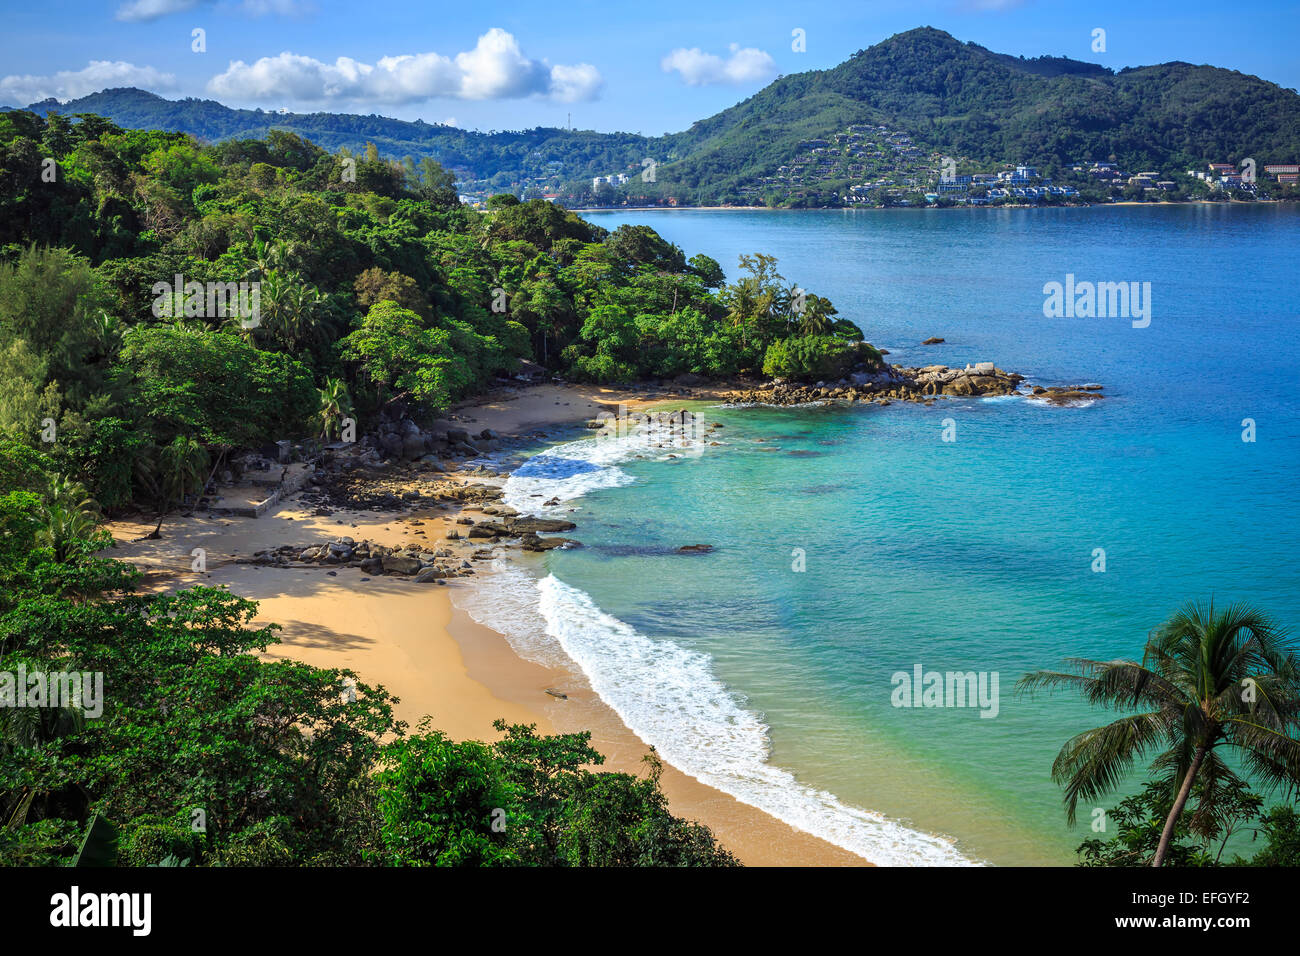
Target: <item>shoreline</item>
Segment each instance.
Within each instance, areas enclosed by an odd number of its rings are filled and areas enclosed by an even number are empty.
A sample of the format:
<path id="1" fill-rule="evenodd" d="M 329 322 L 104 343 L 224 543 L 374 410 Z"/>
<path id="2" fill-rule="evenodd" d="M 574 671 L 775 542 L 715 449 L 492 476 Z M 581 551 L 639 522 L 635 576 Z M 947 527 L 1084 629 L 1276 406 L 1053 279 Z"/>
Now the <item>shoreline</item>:
<path id="1" fill-rule="evenodd" d="M 244 562 L 257 550 L 345 535 L 394 545 L 446 537 L 461 509 L 423 508 L 375 516 L 366 510 L 336 509 L 322 517 L 295 492 L 258 519 L 202 514 L 164 519 L 161 540 L 134 541 L 151 530 L 155 520 L 145 516 L 108 523 L 117 544 L 110 556 L 133 562 L 147 574 L 141 588 L 227 585 L 233 593 L 259 601 L 257 623 L 279 623 L 281 643 L 268 649 L 266 658 L 292 658 L 315 666 L 351 668 L 365 684 L 382 685 L 398 699 L 394 712 L 412 728 L 427 714 L 433 726 L 458 739 L 495 739 L 492 720 L 536 724 L 542 733 L 592 731 L 592 745 L 607 758 L 601 769 L 642 775 L 647 746 L 590 687 L 578 666 L 550 667 L 520 657 L 504 635 L 476 621 L 453 601 L 453 593 L 481 587 L 477 575 L 453 578 L 440 588 L 344 566 L 266 567 Z M 709 825 L 720 842 L 748 865 L 871 865 L 858 855 L 795 828 L 664 763 L 661 784 L 674 814 Z M 630 411 L 698 397 L 642 388 L 615 389 L 597 386 L 544 385 L 487 394 L 449 409 L 449 415 L 507 435 L 578 428 L 605 404 L 624 405 Z M 208 554 L 207 573 L 190 571 L 190 550 L 203 546 Z M 566 700 L 547 694 L 547 688 L 562 690 Z"/>
<path id="2" fill-rule="evenodd" d="M 1131 200 L 1097 203 L 1013 203 L 972 205 L 968 204 L 956 204 L 944 206 L 926 204 L 903 206 L 883 206 L 863 204 L 844 206 L 804 207 L 781 207 L 726 205 L 576 207 L 564 207 L 567 211 L 580 214 L 596 213 L 637 212 L 757 211 L 778 213 L 799 212 L 833 212 L 858 211 L 881 212 L 903 211 L 1029 209 L 1084 209 L 1118 207 L 1164 207 L 1197 205 L 1230 206 L 1284 205 L 1300 201 L 1291 199 L 1229 200 L 1190 199 L 1176 201 L 1146 202 Z"/>

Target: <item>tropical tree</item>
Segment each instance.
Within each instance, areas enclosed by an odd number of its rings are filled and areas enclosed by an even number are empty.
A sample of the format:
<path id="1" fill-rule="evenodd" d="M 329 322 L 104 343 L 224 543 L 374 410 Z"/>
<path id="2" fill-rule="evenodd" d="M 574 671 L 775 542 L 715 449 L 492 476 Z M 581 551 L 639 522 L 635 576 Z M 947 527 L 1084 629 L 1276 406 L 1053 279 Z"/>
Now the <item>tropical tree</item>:
<path id="1" fill-rule="evenodd" d="M 98 504 L 89 497 L 84 486 L 61 475 L 55 475 L 50 479 L 36 534 L 36 542 L 51 549 L 59 563 L 68 560 L 81 544 L 90 539 L 100 520 Z"/>
<path id="2" fill-rule="evenodd" d="M 1150 865 L 1164 864 L 1177 823 L 1197 782 L 1198 800 L 1187 827 L 1194 833 L 1211 833 L 1221 825 L 1226 794 L 1243 781 L 1223 758 L 1233 753 L 1248 776 L 1292 794 L 1300 783 L 1300 665 L 1290 636 L 1265 613 L 1243 602 L 1219 607 L 1212 601 L 1186 604 L 1149 636 L 1142 661 L 1069 659 L 1066 671 L 1041 671 L 1025 675 L 1017 685 L 1021 693 L 1064 687 L 1078 691 L 1091 703 L 1134 713 L 1069 739 L 1054 761 L 1052 777 L 1064 787 L 1067 818 L 1073 824 L 1080 799 L 1090 801 L 1117 788 L 1138 757 L 1154 751 L 1151 768 L 1174 797 Z"/>
<path id="3" fill-rule="evenodd" d="M 318 389 L 319 403 L 317 417 L 321 424 L 321 438 L 325 440 L 340 434 L 342 419 L 352 411 L 352 402 L 345 382 L 340 378 L 327 378 L 323 387 Z"/>
<path id="4" fill-rule="evenodd" d="M 210 462 L 207 449 L 191 436 L 179 435 L 163 448 L 160 455 L 166 504 L 183 503 L 188 492 L 201 490 L 206 477 Z"/>

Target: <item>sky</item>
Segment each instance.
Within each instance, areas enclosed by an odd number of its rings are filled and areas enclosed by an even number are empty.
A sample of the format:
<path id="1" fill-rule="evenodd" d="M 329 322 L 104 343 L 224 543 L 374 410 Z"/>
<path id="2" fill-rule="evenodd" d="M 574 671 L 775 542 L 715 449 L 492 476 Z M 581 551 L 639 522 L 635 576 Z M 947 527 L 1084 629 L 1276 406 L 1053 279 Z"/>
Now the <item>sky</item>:
<path id="1" fill-rule="evenodd" d="M 1061 55 L 1118 68 L 1179 60 L 1240 70 L 1294 89 L 1300 86 L 1300 4 L 1293 0 L 1259 0 L 1235 7 L 1216 0 L 844 0 L 838 3 L 743 0 L 608 2 L 394 2 L 379 0 L 120 0 L 31 4 L 0 0 L 0 104 L 23 106 L 50 96 L 65 100 L 112 86 L 137 86 L 167 97 L 207 97 L 235 107 L 366 113 L 487 130 L 556 126 L 657 135 L 677 131 L 748 97 L 779 75 L 832 67 L 860 49 L 917 26 L 932 26 L 999 52 L 1028 56 Z"/>

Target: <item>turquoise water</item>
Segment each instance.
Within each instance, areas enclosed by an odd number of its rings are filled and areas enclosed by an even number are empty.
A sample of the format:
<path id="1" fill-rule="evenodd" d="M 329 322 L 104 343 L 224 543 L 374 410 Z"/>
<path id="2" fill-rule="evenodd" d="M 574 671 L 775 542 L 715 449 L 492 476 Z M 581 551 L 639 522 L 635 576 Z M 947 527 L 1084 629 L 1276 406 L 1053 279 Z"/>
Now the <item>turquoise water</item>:
<path id="1" fill-rule="evenodd" d="M 1106 718 L 1069 698 L 1017 699 L 1011 686 L 1027 670 L 1057 666 L 1064 657 L 1139 657 L 1146 633 L 1189 597 L 1248 598 L 1300 627 L 1295 555 L 1300 423 L 1293 395 L 1300 361 L 1294 252 L 1300 245 L 1300 208 L 1194 207 L 1031 210 L 800 212 L 682 211 L 589 215 L 597 224 L 647 223 L 688 252 L 713 255 L 731 275 L 740 252 L 778 255 L 783 275 L 832 301 L 898 363 L 993 361 L 1040 384 L 1102 382 L 1108 398 L 1089 407 L 1053 408 L 1021 399 L 949 399 L 922 406 L 702 409 L 723 427 L 676 459 L 650 443 L 620 450 L 589 440 L 559 448 L 523 471 L 513 491 L 523 504 L 563 487 L 585 548 L 549 553 L 540 599 L 552 633 L 626 720 L 683 769 L 880 862 L 1070 863 L 1088 827 L 1067 828 L 1050 764 L 1063 741 Z M 1151 324 L 1139 329 L 1123 318 L 1044 319 L 1042 286 L 1069 273 L 1081 280 L 1151 282 Z M 972 670 L 999 677 L 996 717 L 972 707 L 894 707 L 892 674 Z M 682 555 L 677 546 L 713 544 L 709 555 Z M 1255 420 L 1256 442 L 1241 441 L 1245 418 Z M 1105 549 L 1105 572 L 1094 571 L 1096 549 Z M 946 418 L 957 440 L 941 441 Z M 921 348 L 931 334 L 948 343 Z"/>

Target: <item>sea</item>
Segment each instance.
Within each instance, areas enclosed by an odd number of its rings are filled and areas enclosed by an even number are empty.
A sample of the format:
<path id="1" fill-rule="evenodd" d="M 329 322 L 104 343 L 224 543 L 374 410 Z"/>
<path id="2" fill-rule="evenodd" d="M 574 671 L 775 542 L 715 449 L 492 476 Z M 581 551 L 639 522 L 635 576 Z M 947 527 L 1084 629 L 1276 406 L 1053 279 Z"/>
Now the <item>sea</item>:
<path id="1" fill-rule="evenodd" d="M 575 519 L 583 547 L 551 551 L 537 567 L 504 566 L 470 610 L 532 659 L 576 667 L 632 730 L 681 771 L 880 865 L 1071 865 L 1083 840 L 1114 834 L 1106 811 L 1141 783 L 1145 767 L 1069 825 L 1052 761 L 1068 738 L 1116 717 L 1066 694 L 1022 696 L 1015 685 L 1027 671 L 1060 668 L 1067 658 L 1140 659 L 1148 633 L 1188 600 L 1252 601 L 1294 630 L 1299 627 L 1300 355 L 1296 250 L 1300 248 L 1300 206 L 1232 204 L 1016 209 L 781 211 L 692 209 L 585 213 L 597 225 L 647 224 L 690 255 L 707 253 L 734 279 L 740 254 L 773 254 L 786 281 L 828 298 L 898 365 L 994 363 L 1036 385 L 1102 384 L 1103 400 L 1056 407 L 1025 395 L 916 404 L 729 407 L 694 401 L 691 426 L 627 427 L 611 439 L 583 433 L 539 445 L 506 484 L 506 501 L 523 510 Z M 1077 291 L 1087 283 L 1126 283 L 1145 314 L 1090 315 L 1050 308 L 1052 283 Z"/>

